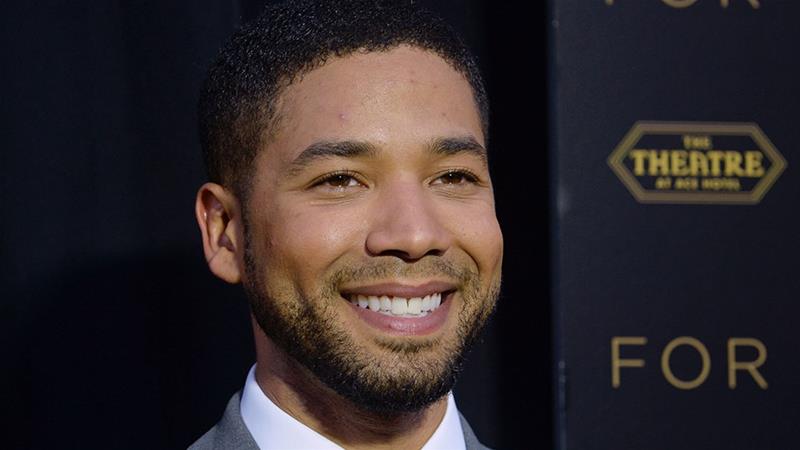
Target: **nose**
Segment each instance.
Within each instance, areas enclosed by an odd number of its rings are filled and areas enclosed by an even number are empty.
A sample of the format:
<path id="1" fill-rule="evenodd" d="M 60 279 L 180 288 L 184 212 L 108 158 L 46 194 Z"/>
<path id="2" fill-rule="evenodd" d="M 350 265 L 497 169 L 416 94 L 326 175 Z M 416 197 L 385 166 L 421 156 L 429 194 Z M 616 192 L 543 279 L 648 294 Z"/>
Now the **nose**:
<path id="1" fill-rule="evenodd" d="M 425 191 L 425 187 L 416 183 L 398 183 L 380 194 L 376 200 L 370 227 L 366 242 L 366 251 L 373 256 L 394 256 L 410 261 L 417 260 L 427 255 L 441 256 L 451 246 L 452 234 L 444 225 L 441 211 L 437 210 L 434 199 Z"/>

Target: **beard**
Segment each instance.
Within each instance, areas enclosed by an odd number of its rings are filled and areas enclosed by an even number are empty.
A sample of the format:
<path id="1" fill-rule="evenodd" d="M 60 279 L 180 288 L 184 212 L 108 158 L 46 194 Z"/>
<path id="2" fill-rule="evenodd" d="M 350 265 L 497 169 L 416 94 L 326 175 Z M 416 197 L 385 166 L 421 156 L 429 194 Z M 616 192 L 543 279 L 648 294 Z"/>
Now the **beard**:
<path id="1" fill-rule="evenodd" d="M 382 258 L 366 265 L 343 264 L 323 280 L 315 292 L 301 293 L 288 282 L 281 287 L 268 288 L 263 276 L 266 272 L 256 264 L 251 251 L 246 249 L 245 260 L 247 278 L 244 286 L 254 318 L 262 330 L 282 350 L 332 390 L 365 410 L 380 413 L 402 413 L 419 411 L 440 399 L 451 391 L 461 370 L 466 355 L 484 327 L 494 308 L 499 292 L 499 280 L 482 289 L 477 270 L 468 264 L 457 264 L 437 256 L 426 257 L 412 264 L 401 262 L 395 258 Z M 455 333 L 432 338 L 411 339 L 390 336 L 376 340 L 379 351 L 372 350 L 356 338 L 338 318 L 337 310 L 345 300 L 339 293 L 338 287 L 345 283 L 356 284 L 373 280 L 398 278 L 417 279 L 444 275 L 458 286 L 462 307 L 458 314 Z"/>

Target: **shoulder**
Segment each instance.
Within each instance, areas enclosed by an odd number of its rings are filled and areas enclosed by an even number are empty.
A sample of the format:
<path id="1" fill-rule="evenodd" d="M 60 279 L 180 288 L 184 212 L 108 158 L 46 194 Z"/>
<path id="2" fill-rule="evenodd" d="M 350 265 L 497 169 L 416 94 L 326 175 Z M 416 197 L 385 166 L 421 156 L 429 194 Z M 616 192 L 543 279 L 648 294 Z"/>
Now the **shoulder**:
<path id="1" fill-rule="evenodd" d="M 231 397 L 220 421 L 193 444 L 189 448 L 189 450 L 223 450 L 232 449 L 257 450 L 258 447 L 245 425 L 241 417 L 240 410 L 240 392 L 238 392 Z"/>
<path id="2" fill-rule="evenodd" d="M 459 411 L 459 417 L 461 422 L 462 430 L 464 435 L 465 445 L 467 450 L 491 450 L 480 442 L 467 421 Z"/>

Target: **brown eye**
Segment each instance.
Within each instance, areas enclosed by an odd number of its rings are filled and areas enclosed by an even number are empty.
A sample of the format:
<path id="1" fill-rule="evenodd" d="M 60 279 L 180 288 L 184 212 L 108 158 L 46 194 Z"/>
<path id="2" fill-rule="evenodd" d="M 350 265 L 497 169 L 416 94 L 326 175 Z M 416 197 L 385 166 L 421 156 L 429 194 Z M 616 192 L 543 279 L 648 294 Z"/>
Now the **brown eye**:
<path id="1" fill-rule="evenodd" d="M 335 174 L 325 179 L 324 182 L 329 185 L 335 187 L 347 187 L 359 185 L 356 179 L 351 176 L 346 174 Z"/>
<path id="2" fill-rule="evenodd" d="M 460 173 L 451 172 L 446 174 L 441 177 L 444 184 L 455 184 L 464 181 L 464 175 Z"/>
<path id="3" fill-rule="evenodd" d="M 451 171 L 442 175 L 438 178 L 441 184 L 452 184 L 473 183 L 477 181 L 476 177 L 466 172 L 458 171 Z"/>
<path id="4" fill-rule="evenodd" d="M 343 192 L 363 185 L 355 173 L 346 172 L 337 172 L 328 174 L 318 179 L 310 187 L 317 189 L 322 189 L 333 192 Z"/>

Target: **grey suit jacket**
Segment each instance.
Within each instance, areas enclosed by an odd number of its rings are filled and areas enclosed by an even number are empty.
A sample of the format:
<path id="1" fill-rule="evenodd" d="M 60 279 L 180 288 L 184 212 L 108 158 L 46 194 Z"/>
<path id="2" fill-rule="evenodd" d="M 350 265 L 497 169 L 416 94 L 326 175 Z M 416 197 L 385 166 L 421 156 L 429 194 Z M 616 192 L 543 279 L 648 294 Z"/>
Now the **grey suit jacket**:
<path id="1" fill-rule="evenodd" d="M 216 425 L 190 446 L 188 450 L 258 450 L 258 446 L 247 429 L 240 414 L 240 392 L 237 392 L 229 401 L 221 419 Z M 490 450 L 480 443 L 464 417 L 460 415 L 461 422 L 467 450 Z"/>

